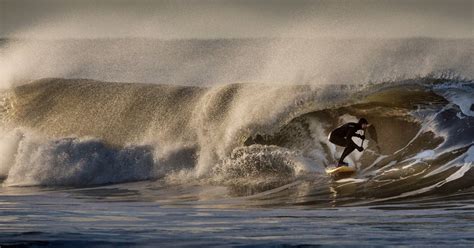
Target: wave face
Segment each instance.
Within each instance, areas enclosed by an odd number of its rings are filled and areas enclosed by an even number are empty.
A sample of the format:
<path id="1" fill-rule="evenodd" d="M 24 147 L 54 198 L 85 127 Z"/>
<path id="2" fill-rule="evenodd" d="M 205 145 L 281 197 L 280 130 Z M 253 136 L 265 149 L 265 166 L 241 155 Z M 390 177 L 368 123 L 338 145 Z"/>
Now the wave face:
<path id="1" fill-rule="evenodd" d="M 6 186 L 44 185 L 49 186 L 83 186 L 155 179 L 162 179 L 172 183 L 185 183 L 189 182 L 227 186 L 233 195 L 260 195 L 290 186 L 293 192 L 278 196 L 282 203 L 301 204 L 319 201 L 335 193 L 342 197 L 378 201 L 420 196 L 448 195 L 466 191 L 472 194 L 474 149 L 474 89 L 472 81 L 436 78 L 421 78 L 376 84 L 315 86 L 311 85 L 279 86 L 263 84 L 236 84 L 208 87 L 116 83 L 71 79 L 43 79 L 2 92 L 0 114 L 2 122 L 0 145 L 0 172 Z M 334 127 L 364 116 L 374 125 L 376 131 L 368 132 L 364 153 L 355 152 L 346 159 L 359 168 L 356 178 L 338 180 L 335 185 L 324 173 L 324 168 L 334 163 L 342 151 L 327 141 L 327 135 Z"/>

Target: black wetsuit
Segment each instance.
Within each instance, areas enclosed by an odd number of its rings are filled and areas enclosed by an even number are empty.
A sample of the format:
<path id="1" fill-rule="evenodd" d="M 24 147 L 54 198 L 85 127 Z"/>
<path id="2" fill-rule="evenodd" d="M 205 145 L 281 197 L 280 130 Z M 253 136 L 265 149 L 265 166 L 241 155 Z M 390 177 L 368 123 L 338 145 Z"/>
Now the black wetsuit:
<path id="1" fill-rule="evenodd" d="M 352 137 L 358 137 L 364 139 L 365 137 L 356 133 L 357 131 L 362 129 L 362 125 L 358 123 L 352 123 L 352 122 L 343 125 L 332 131 L 329 136 L 329 141 L 339 146 L 343 146 L 345 148 L 341 156 L 339 161 L 339 165 L 344 164 L 343 159 L 348 155 L 356 149 L 362 152 L 363 148 L 359 146 L 352 141 Z"/>

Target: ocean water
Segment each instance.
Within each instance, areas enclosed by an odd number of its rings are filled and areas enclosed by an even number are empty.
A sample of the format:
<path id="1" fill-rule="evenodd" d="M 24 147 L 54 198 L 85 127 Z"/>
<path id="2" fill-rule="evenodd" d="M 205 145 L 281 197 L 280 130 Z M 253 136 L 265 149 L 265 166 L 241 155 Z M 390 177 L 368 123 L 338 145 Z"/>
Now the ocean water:
<path id="1" fill-rule="evenodd" d="M 146 247 L 167 246 L 285 246 L 323 245 L 380 246 L 447 246 L 470 247 L 474 241 L 472 234 L 474 230 L 472 193 L 460 193 L 452 196 L 422 199 L 413 199 L 403 203 L 367 204 L 337 207 L 337 197 L 326 203 L 318 202 L 318 196 L 306 196 L 314 200 L 288 205 L 268 202 L 269 195 L 246 198 L 228 198 L 221 195 L 225 190 L 219 187 L 203 189 L 176 187 L 170 189 L 158 182 L 125 184 L 81 189 L 52 189 L 2 190 L 1 214 L 1 239 L 3 245 L 48 246 L 142 246 Z M 259 197 L 266 198 L 266 204 L 260 207 L 258 201 Z"/>
<path id="2" fill-rule="evenodd" d="M 371 49 L 366 48 L 366 41 L 346 40 L 336 42 L 299 40 L 281 41 L 259 40 L 167 41 L 139 40 L 31 41 L 9 41 L 2 45 L 2 89 L 0 93 L 0 246 L 66 246 L 70 247 L 167 246 L 337 246 L 446 246 L 471 247 L 474 243 L 474 97 L 472 40 L 408 40 L 372 41 Z M 374 126 L 367 131 L 363 152 L 354 152 L 345 160 L 357 168 L 357 173 L 349 178 L 331 178 L 324 170 L 335 163 L 343 150 L 327 141 L 327 134 L 340 124 L 366 117 Z M 318 55 L 328 63 L 310 62 Z M 35 60 L 43 55 L 47 60 Z"/>

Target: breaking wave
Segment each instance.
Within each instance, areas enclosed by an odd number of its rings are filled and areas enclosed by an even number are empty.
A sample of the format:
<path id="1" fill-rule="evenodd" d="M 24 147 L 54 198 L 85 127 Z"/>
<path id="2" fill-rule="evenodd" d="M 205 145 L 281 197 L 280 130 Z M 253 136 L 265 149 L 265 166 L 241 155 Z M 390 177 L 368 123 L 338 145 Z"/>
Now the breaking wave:
<path id="1" fill-rule="evenodd" d="M 236 195 L 253 195 L 298 183 L 293 188 L 309 187 L 306 197 L 331 184 L 341 196 L 363 199 L 388 200 L 422 195 L 449 194 L 464 190 L 472 190 L 474 147 L 474 88 L 471 81 L 426 77 L 400 81 L 359 85 L 313 85 L 279 86 L 263 84 L 233 84 L 206 88 L 202 87 L 140 84 L 111 83 L 88 80 L 62 79 L 44 79 L 3 91 L 0 112 L 3 128 L 0 143 L 0 172 L 6 186 L 44 185 L 49 186 L 83 186 L 145 180 L 164 179 L 171 183 L 195 182 L 228 186 Z M 347 160 L 359 168 L 356 178 L 335 181 L 335 187 L 324 173 L 324 169 L 336 160 L 341 151 L 327 141 L 327 134 L 339 124 L 364 116 L 375 126 L 375 131 L 369 133 L 364 153 L 354 152 Z M 304 197 L 298 201 L 311 201 Z"/>

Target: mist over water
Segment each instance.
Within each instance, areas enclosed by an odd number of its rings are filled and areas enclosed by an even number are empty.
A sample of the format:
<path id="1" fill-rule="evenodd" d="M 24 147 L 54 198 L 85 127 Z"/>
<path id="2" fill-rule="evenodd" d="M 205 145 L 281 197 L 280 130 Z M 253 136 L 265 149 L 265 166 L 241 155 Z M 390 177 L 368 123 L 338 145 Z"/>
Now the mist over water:
<path id="1" fill-rule="evenodd" d="M 1 82 L 3 87 L 24 83 L 28 81 L 47 77 L 96 79 L 103 81 L 185 85 L 216 85 L 243 82 L 306 84 L 357 84 L 414 78 L 434 73 L 451 72 L 463 77 L 472 78 L 473 66 L 473 51 L 471 39 L 450 40 L 425 38 L 391 39 L 266 39 L 167 40 L 144 39 L 127 39 L 24 40 L 5 41 L 1 49 Z"/>

